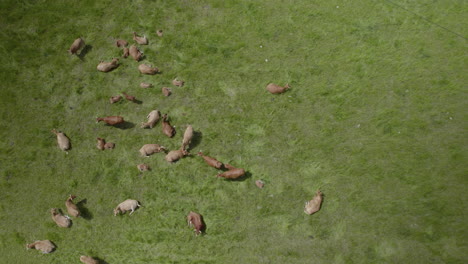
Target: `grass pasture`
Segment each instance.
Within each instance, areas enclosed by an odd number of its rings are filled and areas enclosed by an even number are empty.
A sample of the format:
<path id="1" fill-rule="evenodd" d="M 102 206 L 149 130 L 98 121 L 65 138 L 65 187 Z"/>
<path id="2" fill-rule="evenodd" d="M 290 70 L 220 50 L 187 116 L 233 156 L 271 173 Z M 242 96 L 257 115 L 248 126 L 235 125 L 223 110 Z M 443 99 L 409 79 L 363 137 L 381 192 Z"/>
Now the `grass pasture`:
<path id="1" fill-rule="evenodd" d="M 345 1 L 287 0 L 103 1 L 18 1 L 2 0 L 0 4 L 0 127 L 0 263 L 78 263 L 80 254 L 95 256 L 107 263 L 465 263 L 468 259 L 467 200 L 467 77 L 467 5 L 465 1 L 391 1 L 381 0 Z M 192 124 L 197 133 L 191 148 L 192 155 L 200 152 L 249 171 L 243 180 L 229 181 L 214 177 L 218 172 L 193 155 L 173 164 L 166 163 L 163 153 L 142 159 L 137 151 L 143 144 L 157 143 L 172 149 L 179 148 L 187 124 Z M 141 48 L 145 55 L 143 63 L 153 64 L 162 70 L 161 74 L 150 76 L 140 75 L 135 60 L 120 58 L 121 65 L 113 72 L 103 73 L 95 70 L 99 61 L 121 56 L 121 51 L 113 45 L 114 39 L 121 38 L 131 42 L 132 31 L 148 36 L 150 44 Z M 64 202 L 70 193 L 84 201 L 85 217 L 74 220 L 71 229 L 58 228 L 49 216 L 50 207 L 65 209 Z M 161 133 L 161 122 L 152 129 L 140 129 L 140 125 L 153 108 L 168 114 L 178 133 L 171 140 Z M 195 236 L 184 220 L 190 210 L 204 215 L 207 230 L 204 236 Z M 112 211 L 117 204 L 128 198 L 140 200 L 143 207 L 133 214 L 114 217 Z M 50 238 L 57 246 L 56 252 L 45 255 L 25 248 L 25 243 Z M 311 199 L 318 188 L 325 194 L 321 211 L 310 216 L 303 212 L 304 202 Z M 96 116 L 122 115 L 129 123 L 125 130 L 95 123 Z M 58 149 L 52 128 L 65 132 L 72 141 L 72 149 L 67 154 Z M 82 36 L 87 45 L 83 56 L 70 56 L 67 51 L 74 39 Z M 125 91 L 141 100 L 141 105 L 125 101 L 109 105 L 108 98 Z M 281 95 L 268 94 L 264 88 L 270 82 L 291 85 L 292 89 Z M 97 136 L 117 144 L 114 150 L 99 151 L 95 146 Z M 140 175 L 135 166 L 144 161 L 153 170 Z M 165 98 L 160 91 L 163 86 L 171 87 L 173 94 Z M 185 87 L 170 85 L 174 78 L 185 80 Z M 155 88 L 140 89 L 139 82 L 151 82 Z M 254 183 L 259 178 L 265 182 L 265 188 L 259 190 Z M 156 37 L 156 29 L 164 29 L 163 38 Z"/>

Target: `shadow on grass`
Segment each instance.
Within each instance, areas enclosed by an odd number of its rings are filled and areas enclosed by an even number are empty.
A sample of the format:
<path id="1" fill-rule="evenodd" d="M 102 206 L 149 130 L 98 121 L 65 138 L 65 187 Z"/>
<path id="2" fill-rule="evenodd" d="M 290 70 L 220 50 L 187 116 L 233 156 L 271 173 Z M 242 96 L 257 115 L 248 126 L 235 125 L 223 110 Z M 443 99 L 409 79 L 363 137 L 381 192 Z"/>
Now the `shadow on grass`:
<path id="1" fill-rule="evenodd" d="M 241 182 L 246 180 L 252 177 L 252 174 L 250 172 L 246 171 L 246 173 L 242 176 L 238 178 L 231 180 L 232 181 L 239 181 Z"/>
<path id="2" fill-rule="evenodd" d="M 53 246 L 54 244 L 54 247 L 51 251 L 50 253 L 53 253 L 54 252 L 59 248 L 54 242 L 50 241 L 52 244 Z"/>
<path id="3" fill-rule="evenodd" d="M 136 99 L 132 101 L 134 102 L 132 103 L 140 104 L 144 103 L 140 100 Z"/>
<path id="4" fill-rule="evenodd" d="M 206 235 L 206 231 L 207 227 L 206 224 L 204 220 L 204 218 L 201 214 L 200 217 L 200 218 L 202 225 L 202 226 L 200 230 L 200 234 L 203 236 L 205 233 Z"/>
<path id="5" fill-rule="evenodd" d="M 69 153 L 67 152 L 73 149 L 72 143 L 71 145 L 71 141 L 69 147 L 66 151 L 65 151 L 67 155 Z"/>
<path id="6" fill-rule="evenodd" d="M 97 260 L 99 264 L 109 264 L 109 263 L 98 257 L 92 257 Z"/>
<path id="7" fill-rule="evenodd" d="M 93 219 L 93 216 L 91 212 L 83 205 L 87 203 L 87 199 L 83 199 L 76 204 L 81 214 L 81 217 L 86 220 L 90 220 Z"/>
<path id="8" fill-rule="evenodd" d="M 85 55 L 91 51 L 93 47 L 92 46 L 87 44 L 87 46 L 86 44 L 84 48 L 83 48 L 78 56 L 80 60 L 84 61 L 84 59 Z"/>
<path id="9" fill-rule="evenodd" d="M 124 122 L 119 124 L 113 125 L 114 127 L 125 130 L 126 129 L 134 128 L 135 126 L 135 124 L 131 122 L 125 121 Z M 107 125 L 110 126 L 112 125 Z"/>
<path id="10" fill-rule="evenodd" d="M 194 134 L 189 146 L 189 147 L 191 150 L 198 146 L 201 143 L 203 136 L 202 132 L 196 131 L 194 131 Z"/>

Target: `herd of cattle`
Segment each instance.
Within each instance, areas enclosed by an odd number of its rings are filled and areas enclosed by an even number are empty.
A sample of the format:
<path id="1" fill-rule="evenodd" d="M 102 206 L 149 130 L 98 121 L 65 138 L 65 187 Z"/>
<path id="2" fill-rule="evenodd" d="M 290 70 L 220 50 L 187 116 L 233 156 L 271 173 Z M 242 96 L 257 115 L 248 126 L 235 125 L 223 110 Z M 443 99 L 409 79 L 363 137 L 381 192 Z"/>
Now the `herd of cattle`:
<path id="1" fill-rule="evenodd" d="M 189 154 L 190 146 L 194 133 L 192 125 L 188 125 L 184 133 L 182 143 L 179 149 L 169 151 L 164 147 L 158 144 L 146 144 L 141 147 L 139 151 L 141 156 L 148 157 L 153 154 L 162 152 L 166 154 L 165 159 L 168 163 L 176 162 Z M 204 155 L 201 151 L 196 154 L 201 157 L 205 163 L 212 167 L 222 171 L 216 177 L 222 177 L 229 180 L 238 179 L 246 175 L 246 171 L 242 168 L 238 168 L 226 163 L 223 163 L 212 157 Z M 71 216 L 76 217 L 80 217 L 81 213 L 79 207 L 73 201 L 77 196 L 71 195 L 65 200 L 65 205 L 70 216 L 63 214 L 60 209 L 52 208 L 50 212 L 53 220 L 59 227 L 67 228 L 71 226 Z M 171 125 L 167 114 L 161 115 L 160 111 L 154 110 L 147 115 L 147 122 L 141 123 L 141 128 L 153 128 L 162 117 L 162 132 L 170 138 L 174 137 L 176 132 L 175 128 Z M 136 45 L 132 45 L 128 48 L 128 42 L 120 39 L 114 43 L 118 48 L 122 48 L 123 58 L 130 56 L 137 62 L 143 58 L 143 54 Z M 188 226 L 193 226 L 194 230 L 197 235 L 201 234 L 205 231 L 206 226 L 202 216 L 196 212 L 190 211 L 187 217 Z M 130 211 L 130 216 L 140 205 L 139 201 L 132 199 L 127 199 L 115 207 L 114 211 L 114 215 L 123 214 Z M 304 209 L 305 213 L 310 215 L 316 212 L 320 209 L 322 201 L 322 193 L 318 190 L 312 200 L 306 202 Z M 34 248 L 44 253 L 49 253 L 55 251 L 55 244 L 49 240 L 40 240 L 33 243 L 27 244 L 27 248 Z M 56 136 L 58 145 L 61 150 L 66 151 L 71 149 L 70 139 L 62 132 L 53 129 L 52 131 Z M 95 119 L 98 122 L 104 122 L 110 126 L 120 126 L 126 122 L 122 116 L 108 116 Z M 119 58 L 114 58 L 109 62 L 105 62 L 101 61 L 97 66 L 97 70 L 103 72 L 110 72 L 119 66 Z M 279 94 L 284 92 L 291 87 L 288 84 L 281 86 L 271 83 L 266 86 L 266 90 L 273 94 Z M 85 43 L 82 38 L 78 38 L 73 43 L 68 51 L 71 55 L 76 54 L 85 47 Z M 158 68 L 145 64 L 141 64 L 137 67 L 142 74 L 153 75 L 160 72 Z M 105 139 L 98 137 L 96 146 L 99 150 L 114 149 L 115 143 L 105 141 Z M 133 40 L 140 45 L 148 45 L 149 42 L 146 36 L 140 37 L 133 31 Z M 80 261 L 87 264 L 97 264 L 101 260 L 88 256 L 80 256 Z M 143 163 L 136 166 L 142 172 L 150 170 L 150 167 Z M 121 100 L 122 96 L 118 95 L 110 97 L 110 104 L 115 103 Z M 164 86 L 161 90 L 164 95 L 168 96 L 172 93 L 171 89 Z M 172 84 L 179 87 L 184 86 L 184 81 L 173 79 Z M 136 101 L 135 97 L 122 92 L 125 98 L 130 101 Z M 264 188 L 264 182 L 258 179 L 255 183 L 257 187 Z M 149 83 L 141 83 L 139 87 L 146 88 L 154 86 Z M 159 30 L 155 33 L 160 37 L 164 36 L 162 30 Z"/>

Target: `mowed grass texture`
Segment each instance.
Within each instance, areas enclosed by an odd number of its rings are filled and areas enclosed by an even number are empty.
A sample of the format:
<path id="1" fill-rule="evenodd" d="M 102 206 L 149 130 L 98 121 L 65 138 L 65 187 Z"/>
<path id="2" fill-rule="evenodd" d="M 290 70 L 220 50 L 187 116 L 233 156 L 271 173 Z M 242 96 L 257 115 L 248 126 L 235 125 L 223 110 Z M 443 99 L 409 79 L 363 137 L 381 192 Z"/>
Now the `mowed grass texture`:
<path id="1" fill-rule="evenodd" d="M 467 233 L 466 102 L 466 3 L 462 1 L 415 3 L 410 1 L 136 1 L 4 1 L 0 2 L 0 81 L 1 142 L 0 147 L 0 263 L 79 263 L 79 255 L 91 255 L 109 263 L 465 263 L 468 257 Z M 105 74 L 96 70 L 99 61 L 121 56 L 121 51 L 112 44 L 116 38 L 131 40 L 133 30 L 149 38 L 149 45 L 140 47 L 145 55 L 143 62 L 120 58 L 121 66 Z M 147 158 L 140 157 L 138 150 L 143 144 L 158 143 L 172 150 L 180 146 L 187 124 L 193 125 L 196 135 L 190 150 L 192 155 L 170 165 L 160 153 Z M 84 200 L 85 218 L 73 219 L 73 226 L 67 230 L 56 226 L 49 214 L 50 208 L 57 207 L 65 211 L 64 203 L 69 194 L 77 195 L 77 201 Z M 218 172 L 195 154 L 199 151 L 246 170 L 247 176 L 237 182 L 215 177 Z M 139 128 L 149 112 L 155 109 L 168 114 L 178 133 L 171 140 L 162 134 L 160 122 L 152 129 Z M 184 219 L 190 210 L 202 214 L 207 225 L 206 234 L 197 237 Z M 138 199 L 143 206 L 133 214 L 113 217 L 112 208 L 126 199 Z M 25 248 L 25 243 L 50 238 L 57 246 L 57 251 L 47 255 Z M 304 203 L 312 198 L 318 188 L 325 194 L 321 211 L 310 216 L 303 212 Z M 127 130 L 95 123 L 95 117 L 122 115 L 129 123 Z M 63 131 L 71 139 L 72 148 L 67 154 L 58 148 L 52 128 Z M 83 56 L 71 56 L 66 52 L 76 37 L 82 37 L 88 46 Z M 292 89 L 281 95 L 270 95 L 264 87 L 271 82 L 291 85 Z M 142 76 L 136 68 L 141 62 L 158 66 L 163 73 L 153 76 Z M 135 96 L 142 104 L 125 101 L 111 105 L 107 99 L 123 91 Z M 99 151 L 96 147 L 96 136 L 117 144 L 114 150 Z M 135 166 L 143 162 L 151 165 L 152 171 L 141 174 Z M 164 86 L 171 87 L 174 94 L 165 98 L 159 89 Z M 180 88 L 170 85 L 174 78 L 185 80 L 185 86 Z M 254 183 L 259 178 L 265 182 L 264 189 L 258 189 Z M 140 81 L 152 83 L 154 88 L 139 88 Z M 157 37 L 156 29 L 165 30 L 162 38 Z"/>

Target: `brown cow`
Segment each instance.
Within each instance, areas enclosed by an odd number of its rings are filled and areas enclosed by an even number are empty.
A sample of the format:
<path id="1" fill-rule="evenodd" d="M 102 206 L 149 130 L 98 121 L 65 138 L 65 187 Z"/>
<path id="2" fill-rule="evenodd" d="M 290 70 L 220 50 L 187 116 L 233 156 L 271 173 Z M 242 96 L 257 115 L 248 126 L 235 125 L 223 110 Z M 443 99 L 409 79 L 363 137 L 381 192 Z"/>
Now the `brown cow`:
<path id="1" fill-rule="evenodd" d="M 136 32 L 133 32 L 133 40 L 135 40 L 138 44 L 142 45 L 146 45 L 148 44 L 148 40 L 146 36 L 144 36 L 142 37 L 137 35 Z"/>
<path id="2" fill-rule="evenodd" d="M 228 179 L 236 179 L 244 175 L 245 175 L 245 170 L 241 168 L 233 168 L 226 171 L 217 175 L 217 177 L 222 177 Z"/>
<path id="3" fill-rule="evenodd" d="M 105 139 L 98 137 L 97 139 L 97 143 L 96 147 L 100 150 L 104 150 L 105 149 L 105 145 L 106 143 Z"/>
<path id="4" fill-rule="evenodd" d="M 140 64 L 138 67 L 140 73 L 150 75 L 156 75 L 154 74 L 159 73 L 159 69 L 156 67 L 151 67 L 150 65 L 144 64 Z"/>
<path id="5" fill-rule="evenodd" d="M 155 124 L 159 121 L 160 117 L 160 113 L 159 110 L 152 110 L 147 116 L 148 121 L 144 123 L 142 123 L 141 128 L 145 128 L 150 127 L 148 128 L 153 128 Z"/>
<path id="6" fill-rule="evenodd" d="M 73 55 L 73 54 L 77 54 L 78 51 L 85 46 L 85 44 L 84 40 L 80 37 L 81 38 L 76 39 L 73 43 L 68 51 L 69 53 Z"/>
<path id="7" fill-rule="evenodd" d="M 65 203 L 67 210 L 67 211 L 70 215 L 74 217 L 78 217 L 80 216 L 80 212 L 76 204 L 73 203 L 73 199 L 77 198 L 76 197 L 75 195 L 70 195 L 68 199 L 67 199 Z"/>
<path id="8" fill-rule="evenodd" d="M 112 96 L 110 99 L 110 103 L 112 104 L 117 102 L 121 100 L 122 98 L 123 97 L 119 95 L 117 96 Z"/>
<path id="9" fill-rule="evenodd" d="M 304 212 L 309 215 L 313 214 L 320 210 L 321 205 L 323 197 L 323 195 L 321 191 L 319 190 L 318 189 L 315 195 L 312 200 L 306 202 L 304 209 Z"/>
<path id="10" fill-rule="evenodd" d="M 136 97 L 134 96 L 128 95 L 127 93 L 123 92 L 122 93 L 128 101 L 136 102 L 134 101 L 136 101 Z"/>
<path id="11" fill-rule="evenodd" d="M 166 87 L 162 87 L 162 89 L 161 89 L 164 96 L 166 96 L 166 97 L 171 95 L 172 92 L 170 88 Z"/>
<path id="12" fill-rule="evenodd" d="M 256 180 L 255 183 L 258 188 L 263 188 L 264 186 L 264 182 L 261 180 Z"/>
<path id="13" fill-rule="evenodd" d="M 168 122 L 167 114 L 164 114 L 163 117 L 162 129 L 164 134 L 171 138 L 172 137 L 175 135 L 176 131 L 174 127 L 172 126 L 171 125 L 169 121 Z"/>
<path id="14" fill-rule="evenodd" d="M 150 88 L 154 86 L 150 83 L 148 83 L 142 82 L 141 84 L 140 82 L 140 87 L 143 88 Z"/>
<path id="15" fill-rule="evenodd" d="M 166 155 L 165 160 L 172 163 L 177 161 L 185 156 L 189 155 L 190 154 L 186 151 L 182 149 L 178 149 L 180 150 L 175 150 L 171 151 Z"/>
<path id="16" fill-rule="evenodd" d="M 99 71 L 103 72 L 107 72 L 111 71 L 119 66 L 118 61 L 120 60 L 117 58 L 113 58 L 111 62 L 106 62 L 102 61 L 98 64 L 97 69 Z"/>
<path id="17" fill-rule="evenodd" d="M 135 45 L 131 45 L 129 49 L 129 53 L 132 58 L 136 61 L 140 61 L 143 56 L 143 54 Z"/>
<path id="18" fill-rule="evenodd" d="M 266 88 L 270 93 L 275 94 L 279 94 L 284 92 L 291 87 L 287 83 L 284 87 L 274 84 L 275 83 L 271 83 L 267 85 Z"/>
<path id="19" fill-rule="evenodd" d="M 149 165 L 143 163 L 138 165 L 137 166 L 137 167 L 140 172 L 149 171 L 150 169 Z"/>
<path id="20" fill-rule="evenodd" d="M 166 151 L 166 148 L 157 144 L 146 144 L 142 146 L 139 151 L 141 155 L 141 156 L 148 157 L 148 156 L 154 154 L 152 153 L 157 153 Z"/>
<path id="21" fill-rule="evenodd" d="M 182 149 L 188 149 L 190 146 L 191 141 L 193 137 L 194 133 L 192 125 L 188 125 L 184 133 L 182 144 Z"/>
<path id="22" fill-rule="evenodd" d="M 48 253 L 50 253 L 54 251 L 56 247 L 50 240 L 43 240 L 39 241 L 35 241 L 34 243 L 27 244 L 26 247 L 29 249 L 33 248 L 40 251 L 45 254 Z"/>
<path id="23" fill-rule="evenodd" d="M 115 143 L 109 142 L 107 142 L 104 146 L 105 149 L 114 149 L 115 147 Z"/>
<path id="24" fill-rule="evenodd" d="M 206 227 L 206 226 L 201 215 L 192 211 L 191 210 L 187 217 L 187 221 L 189 226 L 194 228 L 196 235 L 198 235 L 205 231 Z"/>
<path id="25" fill-rule="evenodd" d="M 207 156 L 205 156 L 202 152 L 198 152 L 197 155 L 202 157 L 208 165 L 217 169 L 221 169 L 223 167 L 223 163 L 222 163 L 214 158 Z"/>
<path id="26" fill-rule="evenodd" d="M 55 129 L 54 128 L 51 132 L 55 134 L 57 137 L 57 142 L 61 150 L 66 151 L 70 149 L 71 147 L 70 141 L 68 137 L 62 132 L 59 132 Z"/>
<path id="27" fill-rule="evenodd" d="M 89 264 L 99 264 L 99 260 L 93 258 L 89 256 L 80 256 L 80 260 L 82 263 Z"/>
<path id="28" fill-rule="evenodd" d="M 126 47 L 128 46 L 128 42 L 124 40 L 120 39 L 118 39 L 117 41 L 116 39 L 115 45 L 118 47 Z"/>
<path id="29" fill-rule="evenodd" d="M 62 227 L 67 228 L 71 226 L 71 221 L 69 217 L 62 214 L 56 208 L 52 208 L 50 212 L 51 212 L 52 219 L 53 219 L 56 224 L 60 227 Z"/>
<path id="30" fill-rule="evenodd" d="M 180 80 L 174 79 L 172 82 L 172 84 L 176 86 L 181 87 L 183 86 L 185 82 Z"/>
<path id="31" fill-rule="evenodd" d="M 122 123 L 124 123 L 124 121 L 123 117 L 119 116 L 109 116 L 101 118 L 96 118 L 97 122 L 103 121 L 109 125 L 116 125 Z"/>
<path id="32" fill-rule="evenodd" d="M 129 48 L 125 47 L 123 49 L 123 53 L 122 57 L 125 58 L 126 58 L 130 55 Z"/>

